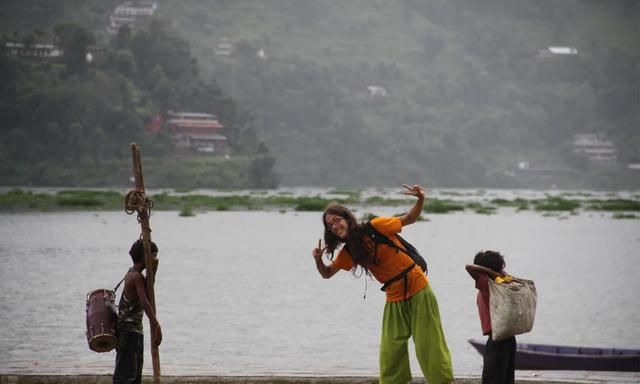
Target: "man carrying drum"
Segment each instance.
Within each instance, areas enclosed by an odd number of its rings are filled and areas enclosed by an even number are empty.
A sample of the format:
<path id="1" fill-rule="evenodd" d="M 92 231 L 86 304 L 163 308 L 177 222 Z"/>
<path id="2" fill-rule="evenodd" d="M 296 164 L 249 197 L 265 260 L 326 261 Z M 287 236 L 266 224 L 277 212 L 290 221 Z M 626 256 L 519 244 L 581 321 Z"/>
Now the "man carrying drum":
<path id="1" fill-rule="evenodd" d="M 118 318 L 117 322 L 118 344 L 116 348 L 116 356 L 113 384 L 126 383 L 141 383 L 144 351 L 143 342 L 143 329 L 142 325 L 143 311 L 148 317 L 156 332 L 155 339 L 160 346 L 162 335 L 160 326 L 148 298 L 146 289 L 145 278 L 142 273 L 145 268 L 144 248 L 142 240 L 137 240 L 132 246 L 129 252 L 134 265 L 128 270 L 124 280 L 124 287 L 118 307 Z M 151 241 L 151 249 L 155 259 L 158 252 L 158 246 Z"/>

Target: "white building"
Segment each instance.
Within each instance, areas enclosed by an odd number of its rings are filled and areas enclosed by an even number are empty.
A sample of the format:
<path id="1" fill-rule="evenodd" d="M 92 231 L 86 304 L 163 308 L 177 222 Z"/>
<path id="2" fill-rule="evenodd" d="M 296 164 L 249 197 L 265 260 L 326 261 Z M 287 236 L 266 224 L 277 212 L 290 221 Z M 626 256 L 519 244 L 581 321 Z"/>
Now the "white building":
<path id="1" fill-rule="evenodd" d="M 538 52 L 538 56 L 544 58 L 548 57 L 557 56 L 578 55 L 578 49 L 573 47 L 557 46 L 551 46 L 544 49 L 540 49 Z"/>
<path id="2" fill-rule="evenodd" d="M 591 164 L 599 166 L 612 166 L 616 164 L 617 160 L 617 149 L 615 145 L 611 140 L 607 139 L 605 135 L 593 133 L 582 133 L 573 135 L 573 153 L 586 157 Z"/>
<path id="3" fill-rule="evenodd" d="M 385 87 L 374 85 L 370 85 L 372 86 L 367 86 L 367 88 L 369 96 L 374 97 L 383 97 L 387 96 L 387 91 Z"/>
<path id="4" fill-rule="evenodd" d="M 227 56 L 231 54 L 233 47 L 232 45 L 227 38 L 224 37 L 220 39 L 220 40 L 217 44 L 213 52 L 217 55 Z"/>
<path id="5" fill-rule="evenodd" d="M 128 1 L 116 7 L 110 17 L 110 24 L 107 29 L 108 33 L 115 34 L 121 26 L 128 25 L 131 29 L 135 29 L 137 25 L 153 16 L 157 9 L 157 3 L 147 2 L 134 2 Z"/>
<path id="6" fill-rule="evenodd" d="M 8 54 L 15 56 L 22 56 L 39 57 L 48 58 L 59 57 L 63 55 L 63 51 L 57 47 L 52 44 L 38 44 L 26 45 L 22 43 L 11 42 L 7 42 L 5 46 L 7 50 Z"/>

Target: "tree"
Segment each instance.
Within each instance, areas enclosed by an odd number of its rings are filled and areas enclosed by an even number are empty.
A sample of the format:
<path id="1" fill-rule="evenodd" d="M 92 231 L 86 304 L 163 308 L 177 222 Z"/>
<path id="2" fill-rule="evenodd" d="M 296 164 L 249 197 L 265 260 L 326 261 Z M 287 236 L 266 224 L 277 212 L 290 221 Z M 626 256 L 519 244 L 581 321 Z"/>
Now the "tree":
<path id="1" fill-rule="evenodd" d="M 95 42 L 95 38 L 86 28 L 76 25 L 71 31 L 68 37 L 64 41 L 63 45 L 64 53 L 63 57 L 67 68 L 67 73 L 70 75 L 82 74 L 86 71 L 87 63 L 86 59 L 88 51 L 88 47 Z"/>

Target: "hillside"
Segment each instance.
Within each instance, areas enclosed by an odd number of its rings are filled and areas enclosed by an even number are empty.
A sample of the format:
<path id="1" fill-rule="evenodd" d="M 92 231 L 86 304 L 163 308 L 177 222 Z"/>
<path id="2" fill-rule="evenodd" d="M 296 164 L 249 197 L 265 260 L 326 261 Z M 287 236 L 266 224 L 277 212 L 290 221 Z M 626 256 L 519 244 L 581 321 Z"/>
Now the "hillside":
<path id="1" fill-rule="evenodd" d="M 277 176 L 273 174 L 274 160 L 265 144 L 257 137 L 249 115 L 212 80 L 205 80 L 201 75 L 197 59 L 192 56 L 189 44 L 161 21 L 150 17 L 137 25 L 107 32 L 108 16 L 114 9 L 99 1 L 78 2 L 6 1 L 0 7 L 1 33 L 0 60 L 0 178 L 2 185 L 65 186 L 101 187 L 127 185 L 131 174 L 130 142 L 139 143 L 147 160 L 148 182 L 158 187 L 189 188 L 266 188 L 277 186 Z"/>
<path id="2" fill-rule="evenodd" d="M 621 170 L 627 163 L 640 161 L 638 97 L 640 44 L 638 3 L 631 1 L 563 1 L 517 2 L 498 0 L 479 2 L 467 1 L 343 1 L 270 1 L 160 2 L 163 16 L 192 43 L 194 53 L 221 86 L 253 111 L 260 134 L 277 155 L 276 167 L 287 185 L 391 185 L 412 179 L 439 186 L 516 185 L 534 182 L 557 184 L 558 180 L 526 180 L 507 177 L 521 160 L 544 168 L 574 168 L 579 175 L 570 181 L 571 186 L 603 186 L 617 183 L 572 154 L 570 144 L 573 133 L 600 133 L 614 141 L 619 151 L 618 167 L 603 173 Z M 540 55 L 549 46 L 576 47 L 579 55 Z M 230 56 L 215 55 L 216 45 L 225 38 L 235 47 Z M 387 97 L 369 97 L 367 86 L 384 86 Z M 267 58 L 255 56 L 262 49 Z"/>
<path id="3" fill-rule="evenodd" d="M 128 79 L 137 86 L 144 78 L 143 99 L 126 119 L 139 129 L 153 111 L 168 109 L 203 109 L 229 118 L 230 136 L 238 146 L 246 145 L 266 155 L 268 169 L 275 156 L 275 170 L 283 185 L 348 186 L 388 186 L 417 181 L 431 187 L 640 188 L 640 177 L 627 168 L 627 164 L 640 162 L 640 7 L 635 0 L 555 0 L 523 1 L 351 0 L 338 2 L 326 0 L 180 0 L 159 0 L 154 22 L 167 37 L 152 35 L 164 52 L 161 58 L 166 77 L 161 87 L 145 70 Z M 4 38 L 47 35 L 60 23 L 77 23 L 104 42 L 109 13 L 120 1 L 66 1 L 54 2 L 9 0 L 0 5 L 0 17 Z M 575 153 L 575 134 L 595 134 L 614 148 L 614 160 L 604 164 Z M 178 86 L 186 72 L 196 93 Z M 126 65 L 129 56 L 121 52 L 115 58 Z M 154 156 L 163 157 L 162 145 L 155 145 Z M 561 47 L 557 54 L 548 47 Z"/>

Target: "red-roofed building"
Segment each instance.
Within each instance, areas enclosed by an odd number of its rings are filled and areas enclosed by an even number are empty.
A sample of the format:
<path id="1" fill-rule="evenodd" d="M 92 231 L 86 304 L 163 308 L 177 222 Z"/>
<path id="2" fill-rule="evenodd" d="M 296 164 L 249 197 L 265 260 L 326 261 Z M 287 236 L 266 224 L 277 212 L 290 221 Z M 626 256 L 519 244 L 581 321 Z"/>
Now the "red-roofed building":
<path id="1" fill-rule="evenodd" d="M 167 129 L 173 140 L 176 147 L 184 149 L 191 149 L 199 152 L 208 153 L 217 152 L 226 147 L 227 138 L 219 133 L 223 127 L 217 119 L 216 115 L 204 113 L 170 112 L 166 116 L 165 120 Z"/>

